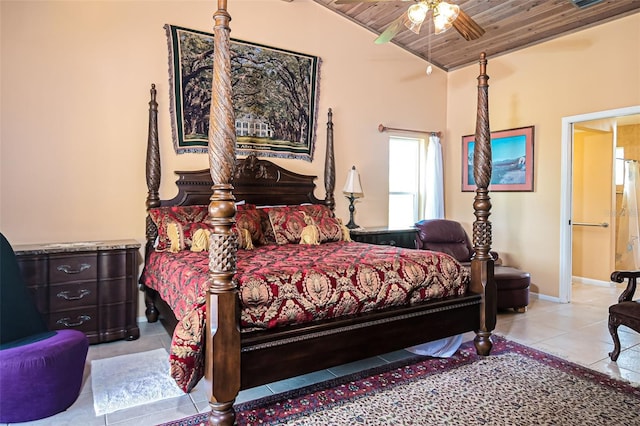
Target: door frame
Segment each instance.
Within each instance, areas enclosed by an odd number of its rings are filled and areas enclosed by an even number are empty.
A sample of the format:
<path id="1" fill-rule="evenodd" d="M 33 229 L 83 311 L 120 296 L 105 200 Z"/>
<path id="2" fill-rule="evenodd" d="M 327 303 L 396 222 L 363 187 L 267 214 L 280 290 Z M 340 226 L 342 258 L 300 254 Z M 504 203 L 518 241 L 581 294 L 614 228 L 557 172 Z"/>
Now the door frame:
<path id="1" fill-rule="evenodd" d="M 640 105 L 635 106 L 565 117 L 562 118 L 562 131 L 561 142 L 562 146 L 561 159 L 561 191 L 560 214 L 560 257 L 559 280 L 559 302 L 568 304 L 571 300 L 572 258 L 572 228 L 570 223 L 572 210 L 572 164 L 573 142 L 573 128 L 574 124 L 587 121 L 619 117 L 629 115 L 640 114 Z"/>

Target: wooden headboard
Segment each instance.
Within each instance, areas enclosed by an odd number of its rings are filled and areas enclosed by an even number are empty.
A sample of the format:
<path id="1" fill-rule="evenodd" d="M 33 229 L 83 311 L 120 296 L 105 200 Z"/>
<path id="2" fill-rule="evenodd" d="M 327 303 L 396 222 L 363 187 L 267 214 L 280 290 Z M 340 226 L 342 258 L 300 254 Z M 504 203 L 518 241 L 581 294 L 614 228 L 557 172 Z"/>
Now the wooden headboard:
<path id="1" fill-rule="evenodd" d="M 276 205 L 312 203 L 317 204 L 325 204 L 327 199 L 320 199 L 315 196 L 315 184 L 316 176 L 298 174 L 283 168 L 270 161 L 258 159 L 254 154 L 242 159 L 237 159 L 232 182 L 235 200 L 257 205 Z M 160 206 L 198 205 L 209 205 L 213 184 L 209 169 L 194 171 L 176 171 L 178 194 L 170 200 L 160 200 Z"/>

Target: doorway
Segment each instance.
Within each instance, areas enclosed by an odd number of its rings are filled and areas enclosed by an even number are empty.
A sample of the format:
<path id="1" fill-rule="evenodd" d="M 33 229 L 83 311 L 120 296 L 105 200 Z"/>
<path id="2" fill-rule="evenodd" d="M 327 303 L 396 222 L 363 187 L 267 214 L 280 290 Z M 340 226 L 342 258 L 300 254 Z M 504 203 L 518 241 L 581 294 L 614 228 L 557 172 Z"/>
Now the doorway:
<path id="1" fill-rule="evenodd" d="M 561 303 L 567 303 L 571 301 L 571 290 L 573 266 L 573 250 L 574 228 L 572 222 L 574 211 L 573 201 L 574 191 L 574 143 L 577 139 L 575 132 L 585 128 L 585 123 L 595 121 L 613 123 L 614 128 L 620 123 L 630 120 L 638 120 L 636 116 L 640 114 L 640 106 L 630 107 L 562 118 L 562 147 L 561 170 L 561 189 L 560 236 L 561 242 L 560 253 L 561 257 L 560 261 L 559 298 Z M 603 243 L 609 248 L 606 262 L 611 262 L 615 255 L 609 250 L 614 250 L 615 227 L 607 231 L 605 236 L 600 235 L 600 241 L 608 239 L 609 243 Z M 606 229 L 611 225 L 610 221 L 597 219 L 592 221 L 580 222 L 588 225 L 578 225 L 582 228 Z M 615 213 L 610 213 L 615 207 L 613 174 L 611 170 L 607 184 L 610 190 L 609 216 L 615 219 Z M 614 145 L 612 141 L 608 146 L 610 171 L 613 167 Z M 593 231 L 590 236 L 596 236 Z"/>

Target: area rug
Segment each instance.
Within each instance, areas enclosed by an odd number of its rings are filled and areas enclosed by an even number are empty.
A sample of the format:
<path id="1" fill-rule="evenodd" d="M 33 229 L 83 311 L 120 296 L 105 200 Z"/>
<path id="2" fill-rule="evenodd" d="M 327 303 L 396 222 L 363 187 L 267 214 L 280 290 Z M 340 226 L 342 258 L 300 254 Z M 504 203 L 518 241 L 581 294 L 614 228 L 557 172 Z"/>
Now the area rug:
<path id="1" fill-rule="evenodd" d="M 132 407 L 160 400 L 184 395 L 183 391 L 179 388 L 169 374 L 169 355 L 165 349 L 157 349 L 151 351 L 136 353 L 91 361 L 92 390 L 94 399 L 94 409 L 97 416 Z"/>
<path id="2" fill-rule="evenodd" d="M 459 425 L 640 425 L 640 388 L 542 352 L 494 336 L 492 356 L 484 357 L 477 356 L 471 342 L 466 343 L 449 359 L 422 358 L 410 360 L 403 365 L 387 366 L 290 392 L 236 405 L 237 425 Z M 207 413 L 168 423 L 163 426 L 189 426 L 206 424 Z"/>

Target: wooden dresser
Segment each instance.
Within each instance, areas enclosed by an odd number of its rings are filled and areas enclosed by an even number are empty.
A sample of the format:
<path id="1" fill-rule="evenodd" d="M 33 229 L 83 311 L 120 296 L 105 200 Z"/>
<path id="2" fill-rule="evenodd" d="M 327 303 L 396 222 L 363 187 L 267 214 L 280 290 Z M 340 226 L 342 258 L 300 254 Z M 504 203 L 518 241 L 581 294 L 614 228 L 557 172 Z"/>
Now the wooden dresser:
<path id="1" fill-rule="evenodd" d="M 137 321 L 138 297 L 137 283 L 139 242 L 132 240 L 110 241 L 17 245 L 13 246 L 26 284 L 32 293 L 39 310 L 50 329 L 75 329 L 85 332 L 91 344 L 121 339 L 134 340 L 140 336 Z"/>
<path id="2" fill-rule="evenodd" d="M 417 231 L 416 228 L 396 229 L 391 229 L 384 227 L 380 227 L 376 228 L 362 228 L 352 229 L 350 232 L 351 239 L 354 241 L 380 245 L 388 245 L 409 248 L 416 248 L 415 241 Z"/>

